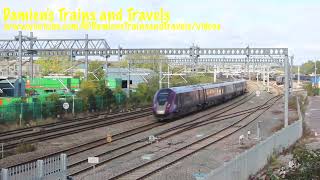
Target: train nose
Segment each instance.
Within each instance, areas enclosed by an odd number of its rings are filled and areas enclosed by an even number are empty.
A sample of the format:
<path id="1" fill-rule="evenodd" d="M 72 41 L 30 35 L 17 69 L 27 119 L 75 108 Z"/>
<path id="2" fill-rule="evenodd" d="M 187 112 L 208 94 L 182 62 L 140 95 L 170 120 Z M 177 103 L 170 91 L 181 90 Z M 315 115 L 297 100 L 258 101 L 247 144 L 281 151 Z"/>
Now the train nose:
<path id="1" fill-rule="evenodd" d="M 160 106 L 162 105 L 157 104 L 155 109 L 155 113 L 159 115 L 164 115 L 166 111 L 166 105 Z"/>

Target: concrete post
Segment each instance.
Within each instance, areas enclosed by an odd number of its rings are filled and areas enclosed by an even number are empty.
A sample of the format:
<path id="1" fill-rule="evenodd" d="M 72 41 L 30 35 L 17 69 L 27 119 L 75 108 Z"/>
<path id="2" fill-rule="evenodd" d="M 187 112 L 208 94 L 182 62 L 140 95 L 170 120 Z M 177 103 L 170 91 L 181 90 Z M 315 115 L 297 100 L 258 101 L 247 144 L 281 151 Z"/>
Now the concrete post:
<path id="1" fill-rule="evenodd" d="M 257 138 L 259 142 L 261 139 L 261 125 L 262 121 L 258 121 L 257 124 Z"/>
<path id="2" fill-rule="evenodd" d="M 270 92 L 269 83 L 270 70 L 270 66 L 268 64 L 267 69 L 267 92 Z"/>
<path id="3" fill-rule="evenodd" d="M 292 77 L 293 67 L 293 62 L 294 56 L 291 56 L 290 60 L 291 58 L 289 73 L 289 92 L 290 94 L 293 90 L 293 81 Z"/>
<path id="4" fill-rule="evenodd" d="M 43 164 L 44 166 L 43 160 L 37 160 L 36 164 L 37 162 L 36 174 L 37 180 L 42 180 L 44 175 L 44 168 Z"/>
<path id="5" fill-rule="evenodd" d="M 8 171 L 8 169 L 2 168 L 1 171 L 1 180 L 9 180 Z"/>
<path id="6" fill-rule="evenodd" d="M 289 60 L 288 55 L 286 55 L 284 64 L 285 78 L 285 95 L 284 99 L 285 103 L 284 108 L 285 108 L 284 117 L 284 126 L 287 127 L 288 125 L 288 109 L 289 93 L 289 76 L 288 78 L 289 72 L 288 62 Z"/>
<path id="7" fill-rule="evenodd" d="M 67 179 L 67 155 L 65 154 L 61 154 L 60 157 L 60 165 L 61 175 L 61 179 Z"/>

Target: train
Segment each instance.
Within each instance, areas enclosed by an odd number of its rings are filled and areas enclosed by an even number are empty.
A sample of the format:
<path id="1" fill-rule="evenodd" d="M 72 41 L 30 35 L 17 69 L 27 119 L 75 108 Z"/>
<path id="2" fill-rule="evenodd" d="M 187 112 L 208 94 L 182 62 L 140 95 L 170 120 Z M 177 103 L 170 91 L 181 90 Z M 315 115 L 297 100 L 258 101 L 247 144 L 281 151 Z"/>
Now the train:
<path id="1" fill-rule="evenodd" d="M 158 90 L 155 95 L 153 101 L 153 105 L 152 109 L 153 113 L 157 120 L 161 121 L 164 120 L 170 120 L 181 117 L 188 114 L 205 109 L 211 106 L 217 105 L 236 97 L 241 95 L 247 92 L 247 80 L 238 80 L 233 82 L 213 83 L 196 85 L 166 88 Z"/>
<path id="2" fill-rule="evenodd" d="M 277 76 L 276 79 L 276 84 L 279 85 L 283 85 L 285 82 L 285 77 L 283 76 Z"/>
<path id="3" fill-rule="evenodd" d="M 284 85 L 285 83 L 285 76 L 277 76 L 276 79 L 276 84 L 279 85 Z M 289 88 L 293 87 L 293 85 L 292 82 L 293 84 L 292 80 L 294 76 L 292 76 L 290 80 L 289 78 Z"/>

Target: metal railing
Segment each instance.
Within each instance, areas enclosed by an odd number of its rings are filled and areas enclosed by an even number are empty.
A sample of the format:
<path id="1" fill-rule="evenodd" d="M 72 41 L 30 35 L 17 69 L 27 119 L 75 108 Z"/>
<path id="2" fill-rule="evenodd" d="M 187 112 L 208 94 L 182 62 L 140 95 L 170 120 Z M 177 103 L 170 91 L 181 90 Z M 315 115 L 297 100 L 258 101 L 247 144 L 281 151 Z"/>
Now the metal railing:
<path id="1" fill-rule="evenodd" d="M 3 168 L 2 167 L 0 175 L 0 180 L 52 180 L 66 180 L 67 176 L 67 158 L 66 154 L 62 154 L 59 156 L 50 157 L 48 158 L 43 160 L 39 160 L 30 163 L 17 166 L 11 167 L 7 169 Z"/>

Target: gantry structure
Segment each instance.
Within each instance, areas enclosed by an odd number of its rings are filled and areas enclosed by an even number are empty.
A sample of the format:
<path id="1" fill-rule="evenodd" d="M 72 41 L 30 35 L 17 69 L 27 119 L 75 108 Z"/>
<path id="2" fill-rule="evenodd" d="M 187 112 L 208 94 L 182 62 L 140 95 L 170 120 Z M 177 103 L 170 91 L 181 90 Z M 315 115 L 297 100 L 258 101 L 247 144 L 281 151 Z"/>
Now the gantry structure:
<path id="1" fill-rule="evenodd" d="M 288 48 L 252 48 L 248 47 L 244 48 L 202 48 L 193 45 L 187 48 L 123 48 L 119 46 L 118 48 L 111 48 L 105 39 L 90 39 L 87 34 L 81 39 L 42 39 L 35 37 L 31 32 L 29 36 L 24 36 L 21 31 L 12 39 L 0 40 L 0 57 L 9 59 L 14 58 L 18 59 L 19 73 L 18 72 L 19 79 L 22 79 L 22 74 L 23 58 L 29 58 L 32 67 L 34 57 L 41 56 L 61 55 L 73 57 L 82 56 L 86 57 L 84 61 L 85 67 L 85 79 L 88 79 L 88 70 L 89 56 L 103 56 L 107 59 L 112 56 L 118 56 L 119 60 L 122 56 L 135 54 L 148 55 L 162 55 L 168 57 L 167 59 L 158 60 L 160 64 L 160 68 L 162 63 L 166 63 L 172 66 L 189 66 L 195 69 L 201 66 L 206 66 L 213 67 L 215 72 L 218 67 L 224 66 L 226 64 L 231 64 L 235 65 L 239 64 L 243 66 L 249 74 L 259 68 L 264 67 L 264 68 L 272 66 L 283 66 L 286 74 L 285 83 L 285 126 L 288 126 L 288 112 L 289 80 L 288 76 L 289 72 L 288 62 L 289 62 Z M 149 60 L 129 60 L 128 67 L 129 76 L 128 79 L 128 88 L 130 88 L 130 66 L 137 63 L 147 63 Z M 160 70 L 160 85 L 162 77 L 173 75 L 169 70 L 166 74 Z M 31 72 L 31 77 L 33 77 L 33 72 Z"/>

